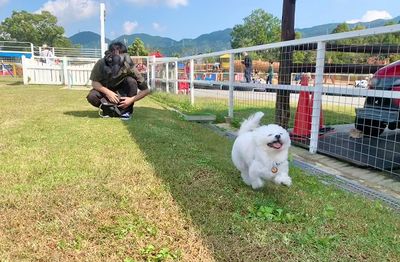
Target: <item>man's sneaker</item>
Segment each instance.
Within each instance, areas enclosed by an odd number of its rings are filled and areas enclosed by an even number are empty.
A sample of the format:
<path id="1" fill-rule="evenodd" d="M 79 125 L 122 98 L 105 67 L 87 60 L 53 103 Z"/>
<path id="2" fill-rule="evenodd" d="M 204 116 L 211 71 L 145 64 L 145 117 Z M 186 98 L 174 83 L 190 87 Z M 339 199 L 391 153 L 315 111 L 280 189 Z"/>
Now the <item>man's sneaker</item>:
<path id="1" fill-rule="evenodd" d="M 119 117 L 121 116 L 121 112 L 117 105 L 114 104 L 107 101 L 106 99 L 102 98 L 101 101 L 101 103 L 99 107 L 99 115 L 104 118 L 111 117 Z"/>
<path id="2" fill-rule="evenodd" d="M 122 114 L 120 118 L 122 119 L 120 120 L 130 120 L 132 118 L 132 114 L 130 112 L 126 112 Z"/>
<path id="3" fill-rule="evenodd" d="M 110 115 L 106 113 L 104 109 L 105 107 L 102 105 L 100 105 L 99 108 L 99 116 L 103 118 L 110 118 Z"/>

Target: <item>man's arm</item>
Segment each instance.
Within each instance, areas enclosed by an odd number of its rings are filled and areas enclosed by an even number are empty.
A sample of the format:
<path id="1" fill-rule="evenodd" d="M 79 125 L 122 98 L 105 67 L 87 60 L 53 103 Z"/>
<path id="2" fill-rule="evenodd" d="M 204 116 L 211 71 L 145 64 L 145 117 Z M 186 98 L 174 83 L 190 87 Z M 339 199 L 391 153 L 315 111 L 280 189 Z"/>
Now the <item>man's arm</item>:
<path id="1" fill-rule="evenodd" d="M 118 95 L 114 92 L 105 87 L 99 82 L 92 80 L 92 87 L 99 92 L 103 94 L 107 97 L 110 102 L 117 104 L 119 101 Z"/>
<path id="2" fill-rule="evenodd" d="M 150 90 L 148 89 L 144 89 L 146 90 L 140 90 L 138 94 L 136 96 L 132 97 L 133 99 L 133 103 L 138 101 L 145 97 L 146 96 L 150 93 Z"/>
<path id="3" fill-rule="evenodd" d="M 137 81 L 139 91 L 138 94 L 132 97 L 122 97 L 119 106 L 124 109 L 131 105 L 140 100 L 146 96 L 150 93 L 147 83 L 142 75 L 137 69 L 136 67 L 132 65 L 129 68 L 130 75 Z"/>
<path id="4" fill-rule="evenodd" d="M 138 94 L 132 97 L 122 97 L 120 101 L 119 106 L 124 109 L 131 105 L 140 100 L 146 96 L 150 93 L 150 90 L 148 89 L 144 89 L 146 90 L 140 90 Z"/>

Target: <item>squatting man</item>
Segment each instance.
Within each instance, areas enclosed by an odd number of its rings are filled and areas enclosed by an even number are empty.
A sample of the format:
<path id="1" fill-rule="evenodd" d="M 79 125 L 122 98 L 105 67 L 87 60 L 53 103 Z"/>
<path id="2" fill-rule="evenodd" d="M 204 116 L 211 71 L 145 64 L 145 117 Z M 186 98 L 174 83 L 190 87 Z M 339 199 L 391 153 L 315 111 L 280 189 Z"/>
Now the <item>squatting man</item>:
<path id="1" fill-rule="evenodd" d="M 110 44 L 108 49 L 105 53 L 105 56 L 97 62 L 92 70 L 90 77 L 93 89 L 88 93 L 87 98 L 88 102 L 94 106 L 100 108 L 101 113 L 99 112 L 100 116 L 105 117 L 119 117 L 124 120 L 130 119 L 132 115 L 134 103 L 140 100 L 150 93 L 147 83 L 142 75 L 137 70 L 127 52 L 126 46 L 120 42 L 115 42 Z"/>

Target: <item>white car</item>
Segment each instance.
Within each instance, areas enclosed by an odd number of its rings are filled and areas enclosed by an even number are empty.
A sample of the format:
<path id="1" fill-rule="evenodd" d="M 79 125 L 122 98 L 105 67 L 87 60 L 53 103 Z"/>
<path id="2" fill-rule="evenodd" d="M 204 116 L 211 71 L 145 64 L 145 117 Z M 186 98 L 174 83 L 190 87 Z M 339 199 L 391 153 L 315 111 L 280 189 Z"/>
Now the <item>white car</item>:
<path id="1" fill-rule="evenodd" d="M 366 80 L 356 80 L 355 83 L 355 87 L 363 88 L 367 88 L 368 86 L 368 81 Z"/>

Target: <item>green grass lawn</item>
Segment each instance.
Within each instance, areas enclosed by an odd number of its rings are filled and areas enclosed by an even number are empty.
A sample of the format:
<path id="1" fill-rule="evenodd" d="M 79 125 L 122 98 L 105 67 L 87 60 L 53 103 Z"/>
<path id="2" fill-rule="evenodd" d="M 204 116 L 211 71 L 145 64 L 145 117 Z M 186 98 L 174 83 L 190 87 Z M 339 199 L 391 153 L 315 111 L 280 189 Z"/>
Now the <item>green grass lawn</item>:
<path id="1" fill-rule="evenodd" d="M 181 94 L 179 95 L 161 92 L 155 92 L 152 97 L 157 101 L 167 105 L 187 114 L 212 114 L 216 115 L 216 121 L 220 123 L 225 121 L 224 117 L 228 115 L 228 103 L 227 99 L 217 98 L 195 97 L 195 104 L 192 106 L 190 102 L 190 96 Z M 266 113 L 262 120 L 262 123 L 270 123 L 274 122 L 275 114 L 275 101 L 235 101 L 234 112 L 234 118 L 231 123 L 235 127 L 239 127 L 241 122 L 250 115 L 258 111 Z M 334 105 L 330 104 L 328 108 L 323 110 L 324 120 L 325 125 L 345 124 L 354 123 L 355 113 L 355 109 L 349 106 Z M 295 117 L 296 107 L 295 103 L 291 103 L 290 112 L 291 110 L 291 116 L 289 122 L 289 127 L 293 127 Z"/>
<path id="2" fill-rule="evenodd" d="M 289 188 L 270 185 L 257 192 L 245 186 L 230 160 L 231 141 L 198 124 L 183 121 L 176 113 L 166 110 L 149 97 L 137 103 L 133 120 L 125 122 L 118 119 L 99 119 L 96 109 L 88 105 L 85 98 L 87 91 L 68 90 L 57 87 L 28 86 L 0 83 L 1 100 L 0 110 L 0 261 L 400 261 L 400 216 L 382 205 L 324 185 L 298 168 L 291 167 L 290 173 L 293 178 L 293 186 Z"/>

